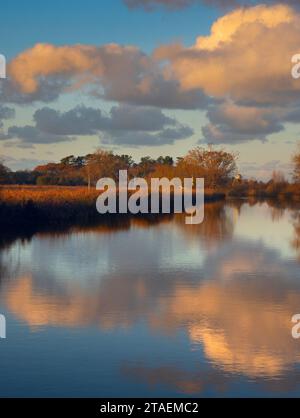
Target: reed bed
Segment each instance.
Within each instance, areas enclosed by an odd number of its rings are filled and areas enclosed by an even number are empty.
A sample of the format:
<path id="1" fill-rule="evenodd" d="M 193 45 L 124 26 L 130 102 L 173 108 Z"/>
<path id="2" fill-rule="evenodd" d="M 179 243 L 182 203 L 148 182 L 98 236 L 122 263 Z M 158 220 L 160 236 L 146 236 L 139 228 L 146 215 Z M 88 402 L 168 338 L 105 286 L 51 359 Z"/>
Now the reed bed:
<path id="1" fill-rule="evenodd" d="M 79 220 L 86 221 L 98 215 L 95 204 L 98 193 L 96 190 L 87 191 L 89 189 L 82 187 L 60 187 L 56 186 L 52 187 L 38 187 L 30 186 L 26 187 L 10 186 L 0 188 L 0 214 L 1 218 L 0 222 L 9 224 L 22 221 L 28 223 L 71 223 Z"/>
<path id="2" fill-rule="evenodd" d="M 100 193 L 94 189 L 89 190 L 85 187 L 45 186 L 2 186 L 0 189 L 0 223 L 2 227 L 7 226 L 25 224 L 42 225 L 59 225 L 86 224 L 96 221 L 100 221 L 106 217 L 115 215 L 100 215 L 96 209 L 96 200 Z M 214 201 L 223 200 L 225 196 L 223 193 L 215 194 L 208 192 L 206 196 L 206 201 Z"/>

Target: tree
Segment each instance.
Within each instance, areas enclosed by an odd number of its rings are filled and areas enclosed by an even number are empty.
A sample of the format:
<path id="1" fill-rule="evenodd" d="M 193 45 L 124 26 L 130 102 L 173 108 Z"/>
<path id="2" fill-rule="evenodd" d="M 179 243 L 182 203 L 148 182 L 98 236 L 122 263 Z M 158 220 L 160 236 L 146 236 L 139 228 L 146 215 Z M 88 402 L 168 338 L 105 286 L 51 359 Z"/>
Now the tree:
<path id="1" fill-rule="evenodd" d="M 118 161 L 120 169 L 121 170 L 128 170 L 133 166 L 134 162 L 132 156 L 125 154 L 127 155 L 117 155 L 116 157 Z"/>
<path id="2" fill-rule="evenodd" d="M 95 184 L 101 178 L 109 177 L 117 181 L 118 177 L 118 172 L 119 168 L 118 161 L 118 157 L 113 154 L 113 152 L 109 152 L 104 150 L 98 149 L 95 153 L 90 155 L 86 156 L 86 163 L 85 170 L 87 177 L 87 182 L 90 189 L 91 184 Z"/>
<path id="3" fill-rule="evenodd" d="M 32 185 L 36 184 L 37 178 L 38 178 L 40 174 L 39 173 L 35 171 L 25 170 L 19 170 L 11 173 L 12 182 L 15 184 L 22 185 Z"/>
<path id="4" fill-rule="evenodd" d="M 140 162 L 138 166 L 138 176 L 143 177 L 147 177 L 147 176 L 155 171 L 156 165 L 157 164 L 155 160 L 148 156 L 144 157 L 142 157 Z"/>
<path id="5" fill-rule="evenodd" d="M 61 164 L 64 166 L 74 166 L 76 162 L 76 160 L 74 156 L 75 155 L 71 155 L 66 157 L 61 160 Z"/>
<path id="6" fill-rule="evenodd" d="M 59 179 L 51 176 L 43 175 L 44 176 L 39 176 L 36 181 L 36 185 L 40 186 L 44 186 L 57 185 Z"/>
<path id="7" fill-rule="evenodd" d="M 161 165 L 167 165 L 172 166 L 174 165 L 174 161 L 172 157 L 168 156 L 165 157 L 161 156 L 157 159 L 157 163 Z"/>
<path id="8" fill-rule="evenodd" d="M 6 184 L 10 182 L 10 176 L 11 172 L 10 172 L 9 168 L 7 168 L 0 160 L 0 184 Z"/>
<path id="9" fill-rule="evenodd" d="M 203 177 L 205 180 L 206 186 L 210 188 L 214 188 L 226 186 L 234 177 L 237 171 L 236 161 L 237 157 L 236 155 L 229 153 L 223 150 L 218 151 L 216 150 L 208 150 L 198 147 L 189 152 L 187 156 L 178 164 L 191 175 L 195 177 Z"/>

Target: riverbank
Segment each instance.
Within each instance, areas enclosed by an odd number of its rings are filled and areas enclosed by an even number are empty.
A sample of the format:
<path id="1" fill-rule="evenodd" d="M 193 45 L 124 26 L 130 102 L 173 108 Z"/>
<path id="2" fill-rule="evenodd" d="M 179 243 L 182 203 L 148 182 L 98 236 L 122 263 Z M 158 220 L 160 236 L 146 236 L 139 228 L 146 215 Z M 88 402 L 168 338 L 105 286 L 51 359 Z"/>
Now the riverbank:
<path id="1" fill-rule="evenodd" d="M 240 184 L 236 184 L 224 191 L 227 197 L 234 198 L 243 198 L 272 199 L 276 199 L 282 201 L 293 201 L 300 202 L 300 184 L 281 183 L 261 183 L 248 181 Z"/>
<path id="2" fill-rule="evenodd" d="M 96 209 L 96 200 L 100 193 L 94 189 L 89 191 L 86 187 L 33 186 L 2 186 L 0 189 L 0 224 L 4 227 L 9 227 L 19 225 L 58 225 L 86 224 L 101 220 L 101 218 L 115 215 L 100 215 Z M 215 202 L 225 200 L 225 193 L 221 192 L 214 192 L 209 190 L 205 192 L 205 202 Z M 174 199 L 174 195 L 171 194 L 171 213 L 173 207 Z"/>
<path id="3" fill-rule="evenodd" d="M 100 215 L 96 209 L 96 201 L 100 193 L 94 189 L 89 190 L 85 187 L 47 186 L 0 186 L 0 224 L 2 229 L 23 228 L 26 226 L 32 226 L 45 227 L 43 226 L 55 227 L 79 225 L 86 225 L 98 223 L 109 218 L 116 218 L 116 215 Z M 267 200 L 272 200 L 278 203 L 300 203 L 300 190 L 298 185 L 289 185 L 289 188 L 281 188 L 246 187 L 242 184 L 226 190 L 219 191 L 205 190 L 205 203 L 221 202 L 230 199 Z M 173 209 L 174 197 L 171 195 L 171 213 Z M 127 215 L 121 215 L 124 219 Z M 147 215 L 154 217 L 158 215 Z M 143 215 L 133 215 L 137 217 Z"/>

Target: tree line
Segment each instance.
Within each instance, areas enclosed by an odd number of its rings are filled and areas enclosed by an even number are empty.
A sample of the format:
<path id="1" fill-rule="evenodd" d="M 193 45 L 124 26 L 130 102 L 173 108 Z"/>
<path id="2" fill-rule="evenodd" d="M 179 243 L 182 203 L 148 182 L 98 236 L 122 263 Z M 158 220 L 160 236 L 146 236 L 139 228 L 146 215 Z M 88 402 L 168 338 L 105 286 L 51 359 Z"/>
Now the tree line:
<path id="1" fill-rule="evenodd" d="M 165 177 L 170 179 L 176 177 L 182 178 L 191 177 L 204 177 L 208 186 L 214 188 L 218 186 L 226 186 L 237 175 L 236 155 L 223 151 L 209 150 L 198 147 L 189 152 L 185 157 L 174 160 L 171 156 L 161 156 L 156 159 L 146 156 L 141 158 L 140 162 L 136 163 L 130 155 L 117 155 L 110 151 L 99 149 L 94 153 L 83 156 L 77 156 L 71 155 L 64 158 L 58 163 L 49 163 L 44 165 L 40 165 L 31 170 L 25 170 L 11 171 L 4 164 L 0 162 L 0 184 L 36 185 L 43 186 L 95 186 L 96 182 L 101 178 L 106 177 L 112 178 L 116 181 L 118 181 L 119 170 L 127 170 L 129 178 L 140 177 L 148 179 Z"/>
<path id="2" fill-rule="evenodd" d="M 94 187 L 99 178 L 108 177 L 118 181 L 119 170 L 127 170 L 129 178 L 140 177 L 147 179 L 165 177 L 170 179 L 176 177 L 183 178 L 200 177 L 205 179 L 206 187 L 213 189 L 224 188 L 231 186 L 238 190 L 243 186 L 258 188 L 262 186 L 272 188 L 285 187 L 288 183 L 281 172 L 274 172 L 272 178 L 268 183 L 259 182 L 254 179 L 243 180 L 237 169 L 237 155 L 223 150 L 207 149 L 203 147 L 197 147 L 188 152 L 186 156 L 175 160 L 170 156 L 161 156 L 156 159 L 146 156 L 141 158 L 140 162 L 136 163 L 131 155 L 119 155 L 109 151 L 99 149 L 94 153 L 83 156 L 77 156 L 71 155 L 64 158 L 58 163 L 50 163 L 38 166 L 31 170 L 24 170 L 12 171 L 0 161 L 0 184 L 34 185 L 43 186 L 85 186 Z M 300 144 L 299 148 L 293 157 L 293 184 L 300 184 Z"/>

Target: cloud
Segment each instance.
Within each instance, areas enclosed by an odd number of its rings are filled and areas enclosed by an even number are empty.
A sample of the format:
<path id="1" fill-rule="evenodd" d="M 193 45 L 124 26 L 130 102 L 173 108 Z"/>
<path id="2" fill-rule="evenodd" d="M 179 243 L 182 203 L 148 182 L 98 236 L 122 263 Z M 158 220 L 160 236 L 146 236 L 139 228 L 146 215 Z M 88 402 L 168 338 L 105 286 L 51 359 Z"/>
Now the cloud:
<path id="1" fill-rule="evenodd" d="M 15 113 L 14 109 L 4 106 L 0 104 L 0 118 L 1 120 L 6 119 L 11 119 L 15 117 Z"/>
<path id="2" fill-rule="evenodd" d="M 34 115 L 34 119 L 38 128 L 43 131 L 57 135 L 93 135 L 102 130 L 119 131 L 125 130 L 130 131 L 155 131 L 163 129 L 167 125 L 176 125 L 176 120 L 167 116 L 159 109 L 138 107 L 127 105 L 121 105 L 112 107 L 107 117 L 101 110 L 90 107 L 78 106 L 66 112 L 60 112 L 50 108 L 46 107 L 36 111 Z"/>
<path id="3" fill-rule="evenodd" d="M 222 105 L 214 107 L 206 113 L 210 123 L 203 127 L 202 131 L 205 141 L 209 143 L 225 143 L 230 144 L 247 142 L 254 139 L 266 142 L 268 135 L 284 130 L 284 111 L 267 108 L 240 106 L 233 103 L 223 103 Z"/>
<path id="4" fill-rule="evenodd" d="M 153 146 L 163 144 L 169 144 L 173 143 L 177 140 L 189 137 L 194 133 L 192 129 L 179 123 L 176 119 L 166 116 L 160 109 L 139 107 L 127 105 L 120 105 L 112 107 L 108 115 L 104 114 L 101 110 L 90 107 L 78 106 L 66 112 L 62 112 L 46 107 L 37 110 L 34 115 L 35 126 L 25 126 L 21 127 L 13 126 L 9 128 L 7 135 L 1 139 L 10 139 L 17 138 L 21 139 L 22 143 L 39 144 L 43 144 L 70 141 L 74 140 L 74 136 L 100 135 L 103 144 L 142 145 L 146 145 Z"/>
<path id="5" fill-rule="evenodd" d="M 246 6 L 252 6 L 260 2 L 259 1 L 251 0 L 123 0 L 129 9 L 142 8 L 146 11 L 150 12 L 162 7 L 166 9 L 171 11 L 178 10 L 189 7 L 195 5 L 200 5 L 202 4 L 214 7 L 218 7 L 225 8 L 229 7 Z M 300 4 L 298 0 L 285 0 L 285 3 L 296 6 Z M 264 0 L 264 4 L 273 4 L 280 3 L 280 0 Z"/>
<path id="6" fill-rule="evenodd" d="M 54 135 L 92 135 L 96 134 L 104 119 L 101 110 L 97 109 L 89 108 L 83 106 L 79 106 L 65 112 L 60 112 L 52 108 L 45 107 L 36 111 L 33 118 L 36 123 L 36 128 L 47 134 Z"/>
<path id="7" fill-rule="evenodd" d="M 298 51 L 300 39 L 300 15 L 290 7 L 282 4 L 274 6 L 261 5 L 249 8 L 235 10 L 218 19 L 212 26 L 210 35 L 198 37 L 194 45 L 187 47 L 180 45 L 166 45 L 158 47 L 151 56 L 146 54 L 136 47 L 111 44 L 97 47 L 89 45 L 57 46 L 49 44 L 38 44 L 20 54 L 8 64 L 9 79 L 2 89 L 3 101 L 50 101 L 67 92 L 81 89 L 86 93 L 97 97 L 116 102 L 171 108 L 189 109 L 206 108 L 215 100 L 227 98 L 245 104 L 271 105 L 299 101 L 300 84 L 291 77 L 291 57 Z"/>
<path id="8" fill-rule="evenodd" d="M 254 162 L 241 163 L 240 166 L 241 171 L 246 178 L 254 178 L 266 181 L 270 180 L 274 171 L 279 171 L 283 173 L 289 179 L 291 175 L 293 167 L 291 163 L 285 163 L 279 160 L 272 160 L 265 163 L 261 164 Z"/>
<path id="9" fill-rule="evenodd" d="M 3 120 L 13 119 L 15 117 L 15 113 L 14 109 L 0 104 L 0 128 L 4 127 L 3 126 Z"/>
<path id="10" fill-rule="evenodd" d="M 4 156 L 4 160 L 6 165 L 11 169 L 14 171 L 17 170 L 31 170 L 33 166 L 34 167 L 48 163 L 50 161 L 44 160 L 25 158 L 21 158 L 17 159 L 13 157 L 8 156 Z"/>
<path id="11" fill-rule="evenodd" d="M 147 11 L 151 11 L 158 7 L 162 6 L 168 8 L 166 9 L 172 10 L 181 9 L 189 6 L 193 4 L 201 3 L 201 1 L 197 0 L 124 0 L 124 3 L 131 9 L 141 7 L 145 10 Z"/>
<path id="12" fill-rule="evenodd" d="M 0 101 L 4 103 L 23 104 L 30 104 L 37 101 L 41 101 L 46 103 L 56 100 L 59 96 L 65 92 L 68 85 L 68 80 L 66 76 L 58 76 L 44 77 L 40 81 L 39 87 L 36 91 L 29 94 L 21 90 L 17 83 L 13 79 L 8 77 L 8 78 L 4 80 L 0 80 Z"/>
<path id="13" fill-rule="evenodd" d="M 180 45 L 166 45 L 158 47 L 152 55 L 147 55 L 135 46 L 122 46 L 115 44 L 98 46 L 88 45 L 56 46 L 49 44 L 38 44 L 20 54 L 9 63 L 8 68 L 9 79 L 2 86 L 1 98 L 7 102 L 41 101 L 48 102 L 67 92 L 81 89 L 87 93 L 108 100 L 139 105 L 157 106 L 163 108 L 175 108 L 188 109 L 205 108 L 212 103 L 212 98 L 221 99 L 227 98 L 244 103 L 266 104 L 283 103 L 299 100 L 300 84 L 291 77 L 291 57 L 298 51 L 300 39 L 300 15 L 290 7 L 282 4 L 274 6 L 261 5 L 254 7 L 235 10 L 218 19 L 212 26 L 210 35 L 198 37 L 194 45 L 187 47 Z"/>
<path id="14" fill-rule="evenodd" d="M 253 140 L 258 140 L 262 142 L 267 142 L 268 136 L 279 132 L 284 131 L 286 123 L 298 124 L 300 120 L 300 110 L 299 106 L 283 107 L 269 107 L 248 106 L 238 105 L 232 102 L 228 101 L 210 108 L 207 113 L 209 123 L 202 128 L 203 139 L 199 142 L 215 143 L 226 144 L 234 144 L 246 142 Z"/>
<path id="15" fill-rule="evenodd" d="M 169 144 L 173 144 L 176 140 L 182 140 L 190 137 L 195 133 L 191 128 L 186 126 L 179 125 L 175 128 L 167 128 L 157 132 L 151 133 L 139 131 L 132 132 L 128 131 L 120 131 L 119 133 L 115 132 L 105 132 L 102 141 L 103 144 L 110 144 L 125 145 L 130 147 L 141 146 L 157 146 Z"/>
<path id="16" fill-rule="evenodd" d="M 15 116 L 15 110 L 12 108 L 5 106 L 0 103 L 0 141 L 3 140 L 8 139 L 8 137 L 6 133 L 5 133 L 3 129 L 4 125 L 3 121 L 6 120 L 13 119 Z"/>
<path id="17" fill-rule="evenodd" d="M 235 10 L 218 19 L 213 25 L 209 36 L 199 36 L 192 47 L 187 48 L 178 44 L 160 46 L 153 54 L 158 61 L 164 60 L 167 64 L 164 68 L 165 76 L 179 81 L 182 91 L 201 89 L 207 96 L 214 97 L 215 101 L 209 108 L 207 115 L 209 122 L 202 130 L 205 142 L 225 144 L 241 143 L 257 139 L 265 143 L 269 135 L 283 131 L 286 122 L 299 123 L 300 107 L 300 83 L 291 77 L 291 57 L 299 50 L 300 38 L 300 14 L 289 6 L 280 4 L 273 6 L 261 5 L 249 8 Z"/>
<path id="18" fill-rule="evenodd" d="M 26 125 L 22 127 L 14 126 L 9 127 L 6 135 L 0 139 L 6 140 L 13 139 L 17 139 L 15 138 L 22 140 L 16 145 L 23 148 L 27 147 L 33 144 L 52 144 L 60 142 L 72 141 L 72 140 L 76 139 L 68 136 L 63 136 L 46 133 L 33 126 Z"/>
<path id="19" fill-rule="evenodd" d="M 300 83 L 291 76 L 291 57 L 300 50 L 300 14 L 287 4 L 265 5 L 236 9 L 216 20 L 208 36 L 199 36 L 191 47 L 186 47 L 180 44 L 161 45 L 150 54 L 146 54 L 136 47 L 111 44 L 99 46 L 88 45 L 56 46 L 48 44 L 39 44 L 23 52 L 10 62 L 8 68 L 9 80 L 0 86 L 3 101 L 22 103 L 39 101 L 49 102 L 66 93 L 79 90 L 95 97 L 120 103 L 108 116 L 95 109 L 77 109 L 61 115 L 47 109 L 36 112 L 38 130 L 47 132 L 56 126 L 56 135 L 92 135 L 101 131 L 104 142 L 124 140 L 126 144 L 137 144 L 143 133 L 144 143 L 167 143 L 188 134 L 187 128 L 171 125 L 167 129 L 152 124 L 160 122 L 158 116 L 148 109 L 155 107 L 175 109 L 201 109 L 207 111 L 208 123 L 203 129 L 204 141 L 218 143 L 240 143 L 256 139 L 265 142 L 271 134 L 282 131 L 286 122 L 298 123 L 300 112 Z M 137 107 L 147 107 L 147 112 L 138 113 Z M 146 122 L 154 127 L 147 134 Z M 177 7 L 183 6 L 186 2 L 171 3 Z M 116 134 L 118 129 L 125 132 Z M 149 7 L 155 2 L 147 2 Z M 133 126 L 133 118 L 137 127 Z"/>
<path id="20" fill-rule="evenodd" d="M 61 46 L 57 47 L 50 44 L 39 44 L 23 52 L 10 62 L 8 68 L 9 80 L 1 84 L 2 96 L 3 101 L 19 102 L 40 101 L 48 102 L 56 99 L 59 95 L 76 90 L 84 89 L 86 93 L 97 97 L 112 101 L 169 108 L 204 108 L 210 100 L 199 89 L 182 92 L 179 83 L 176 79 L 166 79 L 158 62 L 134 46 L 122 46 L 115 44 L 104 45 L 99 47 L 87 45 Z"/>
<path id="21" fill-rule="evenodd" d="M 299 100 L 300 84 L 291 77 L 291 57 L 299 50 L 300 34 L 300 15 L 291 8 L 285 5 L 269 6 L 261 5 L 247 9 L 238 9 L 217 20 L 212 27 L 210 36 L 200 36 L 192 47 L 186 48 L 181 45 L 168 45 L 160 47 L 155 51 L 155 55 L 158 60 L 167 60 L 169 64 L 165 71 L 166 76 L 178 80 L 183 91 L 199 89 L 216 98 L 229 98 L 237 102 L 247 104 L 270 105 L 287 103 Z"/>
<path id="22" fill-rule="evenodd" d="M 178 10 L 189 7 L 195 5 L 199 5 L 203 4 L 212 6 L 223 7 L 229 7 L 253 4 L 255 2 L 252 0 L 205 0 L 123 0 L 129 9 L 142 8 L 146 11 L 153 11 L 161 7 L 171 11 Z"/>

